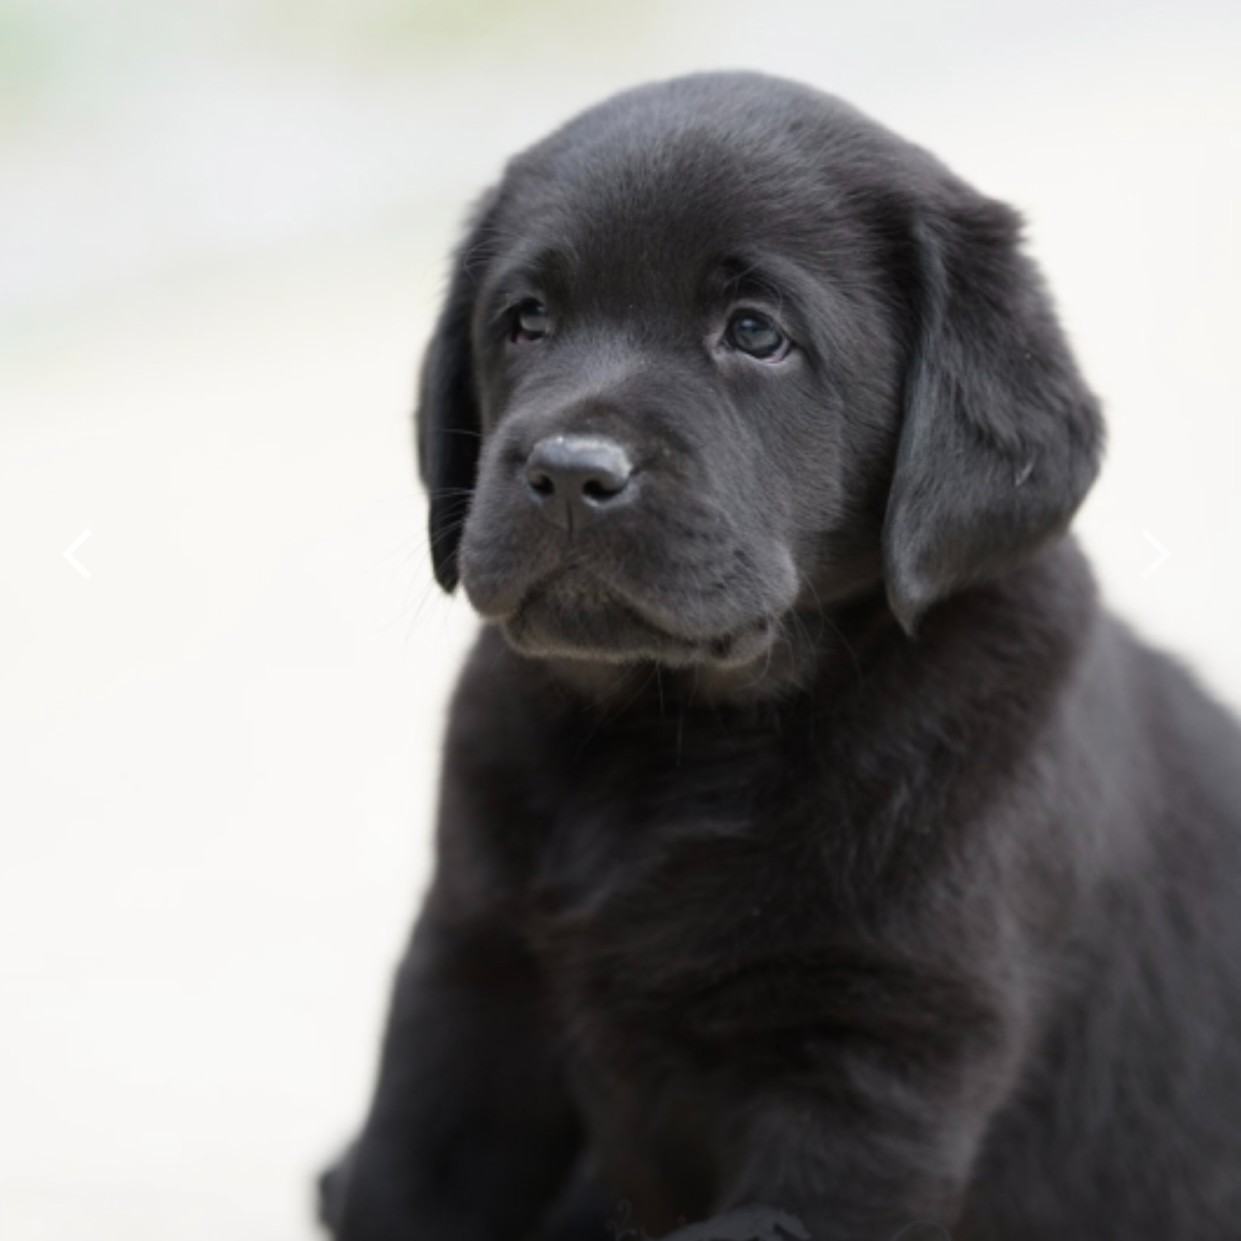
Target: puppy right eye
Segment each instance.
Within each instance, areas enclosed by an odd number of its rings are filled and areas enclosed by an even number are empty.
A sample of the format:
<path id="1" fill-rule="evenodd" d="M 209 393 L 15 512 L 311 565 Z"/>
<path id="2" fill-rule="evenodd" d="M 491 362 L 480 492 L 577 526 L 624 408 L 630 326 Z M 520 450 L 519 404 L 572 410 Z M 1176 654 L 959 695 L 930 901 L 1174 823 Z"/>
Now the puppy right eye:
<path id="1" fill-rule="evenodd" d="M 511 339 L 516 343 L 526 343 L 539 341 L 545 337 L 549 330 L 549 318 L 545 305 L 534 299 L 527 299 L 517 304 L 512 313 L 512 324 Z"/>

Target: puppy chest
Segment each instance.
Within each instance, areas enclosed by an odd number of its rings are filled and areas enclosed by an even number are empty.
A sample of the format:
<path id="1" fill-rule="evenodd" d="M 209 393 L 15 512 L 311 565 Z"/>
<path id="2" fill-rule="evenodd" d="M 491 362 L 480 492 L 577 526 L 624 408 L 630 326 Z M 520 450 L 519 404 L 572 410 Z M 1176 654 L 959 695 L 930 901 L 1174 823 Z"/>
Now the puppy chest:
<path id="1" fill-rule="evenodd" d="M 831 935 L 832 918 L 813 868 L 745 831 L 704 838 L 699 835 L 632 851 L 544 868 L 532 893 L 528 933 L 568 1037 L 580 1053 L 625 1075 L 663 1055 L 683 1066 L 710 1067 L 736 1058 L 785 1053 L 804 1016 L 807 981 L 796 962 L 814 955 L 813 946 Z"/>

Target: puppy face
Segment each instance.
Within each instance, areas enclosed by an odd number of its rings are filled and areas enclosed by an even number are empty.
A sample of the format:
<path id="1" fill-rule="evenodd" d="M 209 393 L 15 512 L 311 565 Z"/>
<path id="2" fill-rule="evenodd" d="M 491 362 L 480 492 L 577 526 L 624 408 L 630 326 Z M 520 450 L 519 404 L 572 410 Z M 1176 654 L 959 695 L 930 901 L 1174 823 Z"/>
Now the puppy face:
<path id="1" fill-rule="evenodd" d="M 458 257 L 451 290 L 424 366 L 419 418 L 421 462 L 432 501 L 432 548 L 438 577 L 448 589 L 460 578 L 474 606 L 526 654 L 615 662 L 738 665 L 764 658 L 794 614 L 885 585 L 892 608 L 907 627 L 935 600 L 1012 564 L 1065 525 L 1095 472 L 1099 423 L 1031 268 L 1018 252 L 1013 213 L 968 189 L 927 156 L 834 101 L 793 85 L 751 75 L 703 75 L 630 92 L 589 111 L 517 159 L 480 208 Z"/>

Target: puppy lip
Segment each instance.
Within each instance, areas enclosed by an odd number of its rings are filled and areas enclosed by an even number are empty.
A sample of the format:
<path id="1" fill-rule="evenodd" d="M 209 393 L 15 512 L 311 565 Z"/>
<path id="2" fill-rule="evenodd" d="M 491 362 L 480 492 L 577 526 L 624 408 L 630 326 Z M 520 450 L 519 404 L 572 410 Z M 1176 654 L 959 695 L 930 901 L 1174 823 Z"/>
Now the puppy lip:
<path id="1" fill-rule="evenodd" d="M 621 660 L 637 657 L 660 659 L 675 663 L 708 662 L 723 666 L 744 664 L 760 656 L 772 642 L 780 614 L 771 612 L 719 631 L 693 632 L 675 625 L 588 571 L 563 569 L 539 580 L 525 591 L 517 604 L 502 615 L 484 617 L 498 624 L 517 648 L 528 654 Z M 620 631 L 614 643 L 587 633 L 573 634 L 572 625 L 544 627 L 530 617 L 562 585 L 567 574 L 574 575 L 570 595 L 578 593 L 591 599 L 598 611 L 613 615 Z"/>

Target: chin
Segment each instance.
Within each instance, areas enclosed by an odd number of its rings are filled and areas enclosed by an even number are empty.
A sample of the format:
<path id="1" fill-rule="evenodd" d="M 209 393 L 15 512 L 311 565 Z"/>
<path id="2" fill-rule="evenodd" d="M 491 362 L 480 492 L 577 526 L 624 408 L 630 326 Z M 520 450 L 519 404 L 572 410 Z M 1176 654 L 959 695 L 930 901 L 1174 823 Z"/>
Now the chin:
<path id="1" fill-rule="evenodd" d="M 619 665 L 653 663 L 672 668 L 710 667 L 741 668 L 768 657 L 781 629 L 775 612 L 746 621 L 725 623 L 716 628 L 690 629 L 596 583 L 569 581 L 562 578 L 530 590 L 513 613 L 497 622 L 510 647 L 528 657 Z"/>

